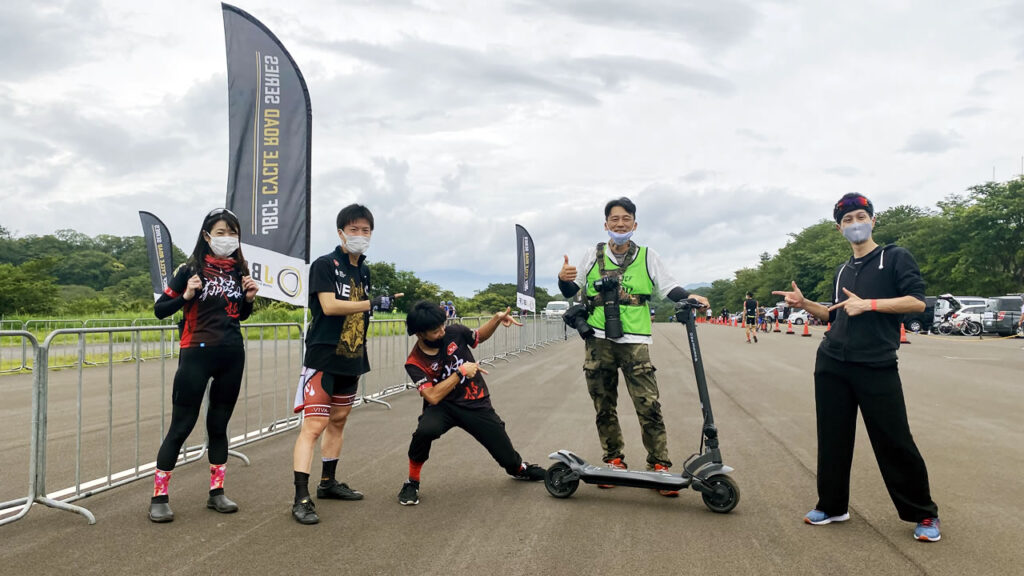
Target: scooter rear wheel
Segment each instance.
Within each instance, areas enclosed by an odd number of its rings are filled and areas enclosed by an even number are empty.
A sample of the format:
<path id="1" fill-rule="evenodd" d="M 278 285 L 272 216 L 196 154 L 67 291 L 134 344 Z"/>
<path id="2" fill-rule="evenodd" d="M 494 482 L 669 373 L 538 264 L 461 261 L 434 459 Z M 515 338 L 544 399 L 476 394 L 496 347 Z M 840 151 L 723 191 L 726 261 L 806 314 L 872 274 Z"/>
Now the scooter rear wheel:
<path id="1" fill-rule="evenodd" d="M 713 490 L 715 494 L 710 494 L 702 493 L 702 497 L 705 504 L 712 512 L 725 514 L 732 511 L 737 505 L 740 499 L 740 491 L 738 486 L 732 478 L 727 475 L 714 475 L 707 479 L 704 484 Z"/>
<path id="2" fill-rule="evenodd" d="M 556 462 L 546 470 L 545 474 L 544 483 L 546 488 L 551 495 L 557 498 L 567 498 L 573 494 L 578 488 L 579 482 L 579 478 L 571 479 L 572 471 L 568 465 L 562 462 Z"/>

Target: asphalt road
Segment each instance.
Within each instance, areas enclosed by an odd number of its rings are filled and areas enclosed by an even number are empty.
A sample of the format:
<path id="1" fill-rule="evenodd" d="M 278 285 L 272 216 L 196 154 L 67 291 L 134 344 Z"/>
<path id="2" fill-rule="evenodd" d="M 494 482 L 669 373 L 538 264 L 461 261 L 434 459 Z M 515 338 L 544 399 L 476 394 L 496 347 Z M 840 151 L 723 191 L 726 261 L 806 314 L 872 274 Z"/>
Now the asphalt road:
<path id="1" fill-rule="evenodd" d="M 862 428 L 854 461 L 850 522 L 820 527 L 805 526 L 800 519 L 815 504 L 815 426 L 811 370 L 820 327 L 812 339 L 773 333 L 748 346 L 740 329 L 703 325 L 699 331 L 724 458 L 743 492 L 739 506 L 727 516 L 709 512 L 694 491 L 671 500 L 646 489 L 581 487 L 569 500 L 552 499 L 542 485 L 512 481 L 466 433 L 455 429 L 436 443 L 424 470 L 420 506 L 400 507 L 395 498 L 407 471 L 406 449 L 422 403 L 411 391 L 391 398 L 392 409 L 368 404 L 353 411 L 338 476 L 367 495 L 361 502 L 320 502 L 321 524 L 301 527 L 290 518 L 292 432 L 244 447 L 252 466 L 229 460 L 226 492 L 241 505 L 240 513 L 222 516 L 204 508 L 208 473 L 203 463 L 179 466 L 170 485 L 175 522 L 156 526 L 145 519 L 151 484 L 147 479 L 78 501 L 98 516 L 93 527 L 79 516 L 36 505 L 26 517 L 0 529 L 0 574 L 209 574 L 342 572 L 346 574 L 635 574 L 640 572 L 710 574 L 1024 574 L 1024 513 L 1019 478 L 1024 468 L 1024 427 L 1018 414 L 1024 403 L 1024 341 L 918 337 L 901 351 L 901 366 L 912 429 L 927 465 L 943 525 L 943 541 L 925 544 L 911 539 L 913 525 L 899 521 L 886 493 Z M 528 460 L 546 465 L 548 453 L 565 447 L 594 462 L 601 456 L 582 374 L 582 343 L 577 338 L 495 366 L 488 377 L 496 408 L 519 452 Z M 657 325 L 653 351 L 674 461 L 679 465 L 697 446 L 700 422 L 694 380 L 681 326 Z M 639 467 L 644 459 L 636 418 L 628 401 L 621 408 L 629 462 Z M 5 410 L 25 397 L 10 389 L 5 392 Z"/>

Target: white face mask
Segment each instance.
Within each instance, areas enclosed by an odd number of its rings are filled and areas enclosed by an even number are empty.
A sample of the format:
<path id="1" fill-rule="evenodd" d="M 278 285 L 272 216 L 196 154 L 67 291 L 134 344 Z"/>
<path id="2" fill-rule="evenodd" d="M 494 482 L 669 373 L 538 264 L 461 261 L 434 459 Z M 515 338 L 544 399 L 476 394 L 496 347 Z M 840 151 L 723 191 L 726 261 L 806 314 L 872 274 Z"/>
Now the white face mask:
<path id="1" fill-rule="evenodd" d="M 217 237 L 212 237 L 207 241 L 213 254 L 219 258 L 225 258 L 233 254 L 239 248 L 239 241 L 237 238 L 229 236 L 221 236 Z"/>
<path id="2" fill-rule="evenodd" d="M 351 236 L 345 235 L 342 231 L 342 237 L 344 241 L 344 246 L 347 252 L 358 255 L 365 253 L 369 246 L 370 242 L 370 237 L 366 236 L 359 236 L 355 235 Z"/>
<path id="3" fill-rule="evenodd" d="M 628 232 L 621 234 L 616 233 L 611 230 L 607 230 L 608 234 L 610 238 L 611 242 L 618 246 L 622 246 L 626 244 L 630 239 L 634 232 L 632 230 Z"/>

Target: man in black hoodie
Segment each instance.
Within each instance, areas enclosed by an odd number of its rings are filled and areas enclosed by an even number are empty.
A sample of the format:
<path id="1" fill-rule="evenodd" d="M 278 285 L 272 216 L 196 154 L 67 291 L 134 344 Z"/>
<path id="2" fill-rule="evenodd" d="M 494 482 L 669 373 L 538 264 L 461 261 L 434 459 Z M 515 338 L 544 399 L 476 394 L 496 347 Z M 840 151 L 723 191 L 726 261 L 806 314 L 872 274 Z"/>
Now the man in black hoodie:
<path id="1" fill-rule="evenodd" d="M 872 203 L 861 194 L 845 194 L 833 208 L 837 228 L 851 244 L 853 256 L 836 270 L 832 303 L 830 308 L 806 299 L 793 281 L 791 291 L 776 291 L 792 308 L 804 308 L 823 323 L 832 322 L 818 349 L 814 373 L 818 447 L 817 483 L 819 503 L 803 518 L 807 524 L 820 525 L 848 520 L 850 474 L 859 406 L 886 487 L 901 519 L 917 523 L 913 537 L 924 542 L 940 540 L 937 506 L 931 499 L 926 466 L 911 436 L 897 363 L 901 315 L 925 310 L 925 286 L 914 258 L 906 249 L 891 245 L 879 247 L 870 236 L 875 222 Z"/>

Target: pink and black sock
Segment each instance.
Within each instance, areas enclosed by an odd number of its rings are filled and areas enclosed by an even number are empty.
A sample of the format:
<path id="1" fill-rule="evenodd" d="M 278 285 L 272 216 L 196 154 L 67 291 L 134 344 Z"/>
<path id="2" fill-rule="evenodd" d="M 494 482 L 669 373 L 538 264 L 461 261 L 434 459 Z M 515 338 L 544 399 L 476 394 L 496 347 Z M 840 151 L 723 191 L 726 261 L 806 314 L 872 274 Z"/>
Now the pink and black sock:
<path id="1" fill-rule="evenodd" d="M 165 471 L 157 469 L 154 475 L 154 489 L 152 501 L 156 503 L 167 503 L 169 500 L 168 494 L 169 486 L 169 482 L 171 475 L 171 471 Z"/>
<path id="2" fill-rule="evenodd" d="M 210 464 L 210 496 L 220 495 L 224 493 L 223 487 L 225 478 L 226 464 L 216 465 Z"/>

